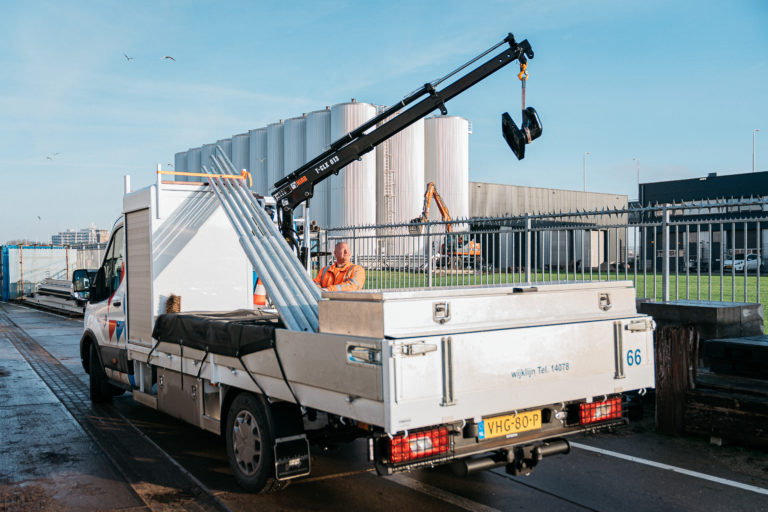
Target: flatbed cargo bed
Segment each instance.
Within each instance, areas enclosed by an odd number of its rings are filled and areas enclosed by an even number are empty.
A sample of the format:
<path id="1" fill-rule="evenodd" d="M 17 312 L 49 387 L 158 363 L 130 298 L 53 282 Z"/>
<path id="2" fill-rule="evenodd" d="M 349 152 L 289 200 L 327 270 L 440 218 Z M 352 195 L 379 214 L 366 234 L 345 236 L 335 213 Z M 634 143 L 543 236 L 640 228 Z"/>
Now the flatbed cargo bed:
<path id="1" fill-rule="evenodd" d="M 131 346 L 132 357 L 145 361 L 149 355 L 151 364 L 243 389 L 266 393 L 272 397 L 295 402 L 294 393 L 302 405 L 381 427 L 389 434 L 448 422 L 478 419 L 553 403 L 582 400 L 653 386 L 652 319 L 636 313 L 633 289 L 630 282 L 550 284 L 526 287 L 470 288 L 417 291 L 367 291 L 356 293 L 326 293 L 320 304 L 320 327 L 338 332 L 311 333 L 291 331 L 268 325 L 260 325 L 254 314 L 184 314 L 159 317 L 154 331 L 159 342 L 154 348 Z M 225 333 L 232 333 L 233 339 L 214 344 Z M 257 329 L 259 338 L 247 339 L 252 329 Z"/>

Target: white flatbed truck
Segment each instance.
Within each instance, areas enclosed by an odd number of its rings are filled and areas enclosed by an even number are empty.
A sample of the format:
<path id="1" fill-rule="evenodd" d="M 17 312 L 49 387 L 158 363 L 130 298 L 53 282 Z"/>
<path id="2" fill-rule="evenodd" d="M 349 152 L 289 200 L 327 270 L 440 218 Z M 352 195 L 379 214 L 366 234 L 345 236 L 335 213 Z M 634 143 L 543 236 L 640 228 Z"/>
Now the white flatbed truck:
<path id="1" fill-rule="evenodd" d="M 261 214 L 249 193 L 213 178 L 207 183 L 159 183 L 124 195 L 122 214 L 114 225 L 106 255 L 90 289 L 81 342 L 82 367 L 89 373 L 91 399 L 100 402 L 126 390 L 139 402 L 225 437 L 227 455 L 236 480 L 256 493 L 310 472 L 310 436 L 342 439 L 367 438 L 369 459 L 380 475 L 449 463 L 462 474 L 503 465 L 512 474 L 528 473 L 544 457 L 569 451 L 568 435 L 620 425 L 627 421 L 625 392 L 654 387 L 653 319 L 637 313 L 632 282 L 581 282 L 490 287 L 436 288 L 425 290 L 370 290 L 316 294 L 282 239 L 244 242 L 250 234 L 275 228 L 256 220 Z M 437 109 L 445 113 L 445 102 L 511 62 L 519 60 L 524 85 L 524 63 L 534 55 L 527 41 L 517 43 L 511 33 L 496 47 L 505 49 L 438 92 L 435 87 L 467 66 L 426 85 L 337 141 L 325 152 L 276 183 L 274 193 L 284 237 L 293 243 L 293 207 L 313 196 L 313 187 L 383 141 Z M 300 291 L 315 304 L 276 300 L 279 315 L 253 310 L 251 285 L 254 268 L 282 298 L 291 294 L 278 280 L 311 286 Z M 525 146 L 542 133 L 536 110 L 524 107 L 520 130 L 506 113 L 502 116 L 503 134 L 518 158 L 523 158 Z M 291 255 L 283 277 L 256 268 L 275 269 L 269 254 Z M 171 296 L 180 305 L 180 313 L 165 313 Z M 231 198 L 223 195 L 224 189 L 237 191 Z"/>
<path id="2" fill-rule="evenodd" d="M 653 320 L 636 312 L 634 290 L 630 282 L 581 282 L 519 286 L 325 292 L 319 304 L 319 332 L 300 332 L 283 329 L 277 316 L 252 310 L 252 268 L 212 191 L 204 184 L 151 185 L 123 197 L 123 216 L 116 222 L 85 313 L 81 350 L 84 369 L 90 374 L 91 399 L 99 402 L 127 389 L 135 400 L 227 438 L 228 457 L 237 480 L 248 489 L 263 490 L 272 482 L 309 474 L 308 429 L 324 422 L 325 432 L 341 438 L 367 437 L 371 461 L 381 474 L 451 463 L 462 473 L 504 465 L 512 473 L 528 472 L 543 456 L 568 452 L 567 436 L 626 423 L 625 392 L 654 387 Z M 181 297 L 182 314 L 163 314 L 170 294 Z"/>

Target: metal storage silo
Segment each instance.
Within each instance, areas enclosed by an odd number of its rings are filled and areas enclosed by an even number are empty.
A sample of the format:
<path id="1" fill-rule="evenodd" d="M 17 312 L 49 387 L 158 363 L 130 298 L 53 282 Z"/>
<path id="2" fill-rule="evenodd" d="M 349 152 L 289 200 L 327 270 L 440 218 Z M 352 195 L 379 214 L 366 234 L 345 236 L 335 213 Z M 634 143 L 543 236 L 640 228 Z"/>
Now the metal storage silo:
<path id="1" fill-rule="evenodd" d="M 330 226 L 371 225 L 376 222 L 376 165 L 375 152 L 368 152 L 360 161 L 356 161 L 341 170 L 339 174 L 328 179 L 330 183 Z M 367 103 L 354 102 L 334 105 L 331 109 L 331 141 L 337 140 L 376 115 L 376 107 Z"/>
<path id="2" fill-rule="evenodd" d="M 306 160 L 309 161 L 329 148 L 331 137 L 331 114 L 330 107 L 325 109 L 311 112 L 306 117 L 306 145 L 305 150 Z M 310 220 L 314 220 L 318 225 L 324 228 L 329 225 L 328 207 L 330 203 L 329 178 L 320 183 L 314 188 L 313 197 L 310 202 Z"/>
<path id="3" fill-rule="evenodd" d="M 180 152 L 175 154 L 174 162 L 173 171 L 186 171 L 187 169 L 186 161 L 187 157 L 187 152 Z M 186 176 L 166 175 L 166 179 L 177 181 L 186 181 Z"/>
<path id="4" fill-rule="evenodd" d="M 376 147 L 376 175 L 377 179 L 376 192 L 376 202 L 377 208 L 376 223 L 381 224 L 404 223 L 418 216 L 422 210 L 424 193 L 425 157 L 424 120 L 420 120 Z"/>
<path id="5" fill-rule="evenodd" d="M 244 169 L 250 171 L 249 163 L 249 134 L 247 133 L 232 135 L 232 162 L 237 170 L 242 170 Z"/>
<path id="6" fill-rule="evenodd" d="M 230 160 L 232 159 L 232 138 L 224 139 L 217 140 L 216 145 L 220 146 L 221 148 Z"/>
<path id="7" fill-rule="evenodd" d="M 267 174 L 267 129 L 264 127 L 249 131 L 249 169 L 253 177 L 253 190 L 260 195 L 268 195 Z"/>
<path id="8" fill-rule="evenodd" d="M 284 174 L 284 124 L 282 120 L 277 123 L 268 124 L 266 128 L 267 134 L 267 189 L 266 194 L 271 195 L 274 184 L 282 178 Z"/>
<path id="9" fill-rule="evenodd" d="M 304 116 L 287 119 L 284 123 L 284 174 L 286 175 L 294 171 L 306 162 L 305 156 L 306 150 L 306 113 Z"/>
<path id="10" fill-rule="evenodd" d="M 433 180 L 453 219 L 469 217 L 468 162 L 469 123 L 466 119 L 456 116 L 438 116 L 425 119 L 425 184 Z"/>
<path id="11" fill-rule="evenodd" d="M 197 148 L 192 148 L 187 151 L 187 171 L 197 173 L 203 172 L 201 170 L 201 148 L 199 147 Z M 202 181 L 200 177 L 193 177 L 185 177 L 187 181 Z"/>
<path id="12" fill-rule="evenodd" d="M 287 175 L 294 171 L 306 162 L 305 158 L 306 130 L 306 113 L 302 116 L 288 119 L 284 122 L 284 175 Z M 303 216 L 304 208 L 301 206 L 294 212 L 296 216 Z"/>
<path id="13" fill-rule="evenodd" d="M 376 151 L 376 218 L 377 224 L 392 224 L 407 223 L 420 214 L 423 205 L 425 156 L 424 147 L 424 121 L 420 120 L 377 146 Z M 380 250 L 383 256 L 388 259 L 395 255 L 420 254 L 424 246 L 423 236 L 408 233 L 408 229 L 404 227 L 396 228 L 379 228 L 378 233 Z"/>
<path id="14" fill-rule="evenodd" d="M 201 168 L 206 167 L 210 172 L 212 169 L 212 164 L 210 158 L 213 152 L 216 145 L 212 143 L 207 144 L 203 144 L 201 148 Z"/>

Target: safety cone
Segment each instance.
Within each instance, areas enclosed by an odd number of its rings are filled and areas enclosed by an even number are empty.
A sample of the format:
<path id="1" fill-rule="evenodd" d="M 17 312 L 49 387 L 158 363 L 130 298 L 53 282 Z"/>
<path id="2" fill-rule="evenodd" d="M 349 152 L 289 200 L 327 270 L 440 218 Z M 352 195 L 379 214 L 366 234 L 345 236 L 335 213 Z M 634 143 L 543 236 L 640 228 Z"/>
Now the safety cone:
<path id="1" fill-rule="evenodd" d="M 262 279 L 257 279 L 256 287 L 255 288 L 253 298 L 253 302 L 254 306 L 266 306 L 266 290 L 261 280 Z"/>

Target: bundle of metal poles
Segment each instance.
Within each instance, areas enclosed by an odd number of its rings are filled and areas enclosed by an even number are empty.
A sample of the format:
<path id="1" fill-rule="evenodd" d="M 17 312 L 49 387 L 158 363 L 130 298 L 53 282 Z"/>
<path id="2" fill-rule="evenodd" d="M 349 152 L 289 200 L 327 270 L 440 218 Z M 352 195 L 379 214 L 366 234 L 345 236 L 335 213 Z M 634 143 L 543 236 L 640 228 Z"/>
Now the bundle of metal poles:
<path id="1" fill-rule="evenodd" d="M 203 171 L 209 175 L 209 182 L 239 238 L 241 245 L 259 277 L 262 281 L 286 328 L 291 330 L 316 332 L 318 328 L 318 303 L 321 293 L 289 246 L 268 214 L 256 201 L 245 180 L 237 180 L 221 178 L 215 175 L 236 175 L 240 174 L 220 147 L 216 146 L 211 158 L 211 167 L 202 166 Z"/>

